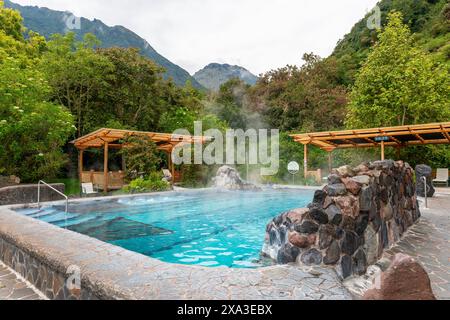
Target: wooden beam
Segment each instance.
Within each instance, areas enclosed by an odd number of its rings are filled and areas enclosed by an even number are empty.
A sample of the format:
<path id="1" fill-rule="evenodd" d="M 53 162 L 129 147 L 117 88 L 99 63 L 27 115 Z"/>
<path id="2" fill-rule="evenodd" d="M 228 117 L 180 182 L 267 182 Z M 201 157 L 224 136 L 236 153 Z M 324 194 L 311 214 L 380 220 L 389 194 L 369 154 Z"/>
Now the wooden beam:
<path id="1" fill-rule="evenodd" d="M 384 161 L 385 159 L 385 143 L 383 140 L 381 143 L 381 160 Z"/>
<path id="2" fill-rule="evenodd" d="M 440 125 L 441 130 L 442 134 L 446 137 L 449 142 L 450 142 L 450 136 L 448 132 L 444 129 L 443 125 Z"/>
<path id="3" fill-rule="evenodd" d="M 104 146 L 104 192 L 108 192 L 108 159 L 109 145 L 107 141 Z"/>

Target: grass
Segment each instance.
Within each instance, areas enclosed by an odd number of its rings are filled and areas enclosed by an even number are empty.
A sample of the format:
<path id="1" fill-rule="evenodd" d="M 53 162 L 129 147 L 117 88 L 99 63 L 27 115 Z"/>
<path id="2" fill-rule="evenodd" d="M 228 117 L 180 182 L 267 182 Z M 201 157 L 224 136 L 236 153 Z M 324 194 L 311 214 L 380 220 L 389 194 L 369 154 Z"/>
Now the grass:
<path id="1" fill-rule="evenodd" d="M 65 193 L 67 196 L 80 195 L 80 182 L 78 179 L 74 178 L 66 178 L 62 179 L 53 179 L 48 182 L 53 183 L 61 183 L 65 184 Z"/>

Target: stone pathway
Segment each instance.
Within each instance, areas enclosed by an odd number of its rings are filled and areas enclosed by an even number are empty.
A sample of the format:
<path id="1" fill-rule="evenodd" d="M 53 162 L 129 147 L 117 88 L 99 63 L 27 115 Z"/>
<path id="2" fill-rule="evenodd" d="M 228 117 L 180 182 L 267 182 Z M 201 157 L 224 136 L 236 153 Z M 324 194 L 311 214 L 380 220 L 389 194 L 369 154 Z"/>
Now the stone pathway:
<path id="1" fill-rule="evenodd" d="M 10 268 L 5 265 L 0 261 L 0 300 L 43 300 L 42 295 L 39 293 L 26 282 L 23 280 L 18 278 L 16 274 Z"/>
<path id="2" fill-rule="evenodd" d="M 422 217 L 419 223 L 411 228 L 403 239 L 395 246 L 386 252 L 384 256 L 391 259 L 397 253 L 402 253 L 410 255 L 420 262 L 429 274 L 434 293 L 438 299 L 443 299 L 450 300 L 450 190 L 440 189 L 433 198 L 429 199 L 428 203 L 429 209 L 421 208 Z"/>

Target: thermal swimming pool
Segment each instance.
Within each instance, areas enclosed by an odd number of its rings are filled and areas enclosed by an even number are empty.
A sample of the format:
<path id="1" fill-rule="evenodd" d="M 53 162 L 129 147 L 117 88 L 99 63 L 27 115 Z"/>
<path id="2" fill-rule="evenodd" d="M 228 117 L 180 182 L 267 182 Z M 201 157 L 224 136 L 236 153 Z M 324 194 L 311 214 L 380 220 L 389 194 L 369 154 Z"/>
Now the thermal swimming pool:
<path id="1" fill-rule="evenodd" d="M 267 189 L 262 191 L 216 191 L 176 192 L 153 195 L 83 201 L 70 204 L 68 215 L 64 211 L 64 205 L 49 205 L 40 209 L 32 208 L 16 210 L 21 214 L 131 250 L 165 262 L 213 267 L 224 266 L 236 268 L 249 268 L 261 266 L 260 252 L 263 245 L 266 226 L 271 219 L 285 211 L 306 206 L 312 199 L 314 190 L 286 189 L 281 190 Z"/>

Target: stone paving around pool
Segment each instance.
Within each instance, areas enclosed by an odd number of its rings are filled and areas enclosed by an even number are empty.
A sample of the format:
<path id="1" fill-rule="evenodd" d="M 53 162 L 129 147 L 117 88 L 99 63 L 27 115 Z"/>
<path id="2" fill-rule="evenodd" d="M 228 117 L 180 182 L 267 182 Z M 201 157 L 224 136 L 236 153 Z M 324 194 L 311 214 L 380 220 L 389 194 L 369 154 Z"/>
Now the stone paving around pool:
<path id="1" fill-rule="evenodd" d="M 411 256 L 417 260 L 425 269 L 428 273 L 431 281 L 434 293 L 438 299 L 443 299 L 450 300 L 450 190 L 438 189 L 434 197 L 428 200 L 429 209 L 421 208 L 422 217 L 419 223 L 413 227 L 403 239 L 395 246 L 385 252 L 385 257 L 390 259 L 397 253 L 403 253 Z"/>
<path id="2" fill-rule="evenodd" d="M 19 278 L 15 272 L 5 265 L 0 261 L 0 300 L 42 300 L 44 299 L 41 293 L 39 292 L 28 283 L 22 279 Z"/>

